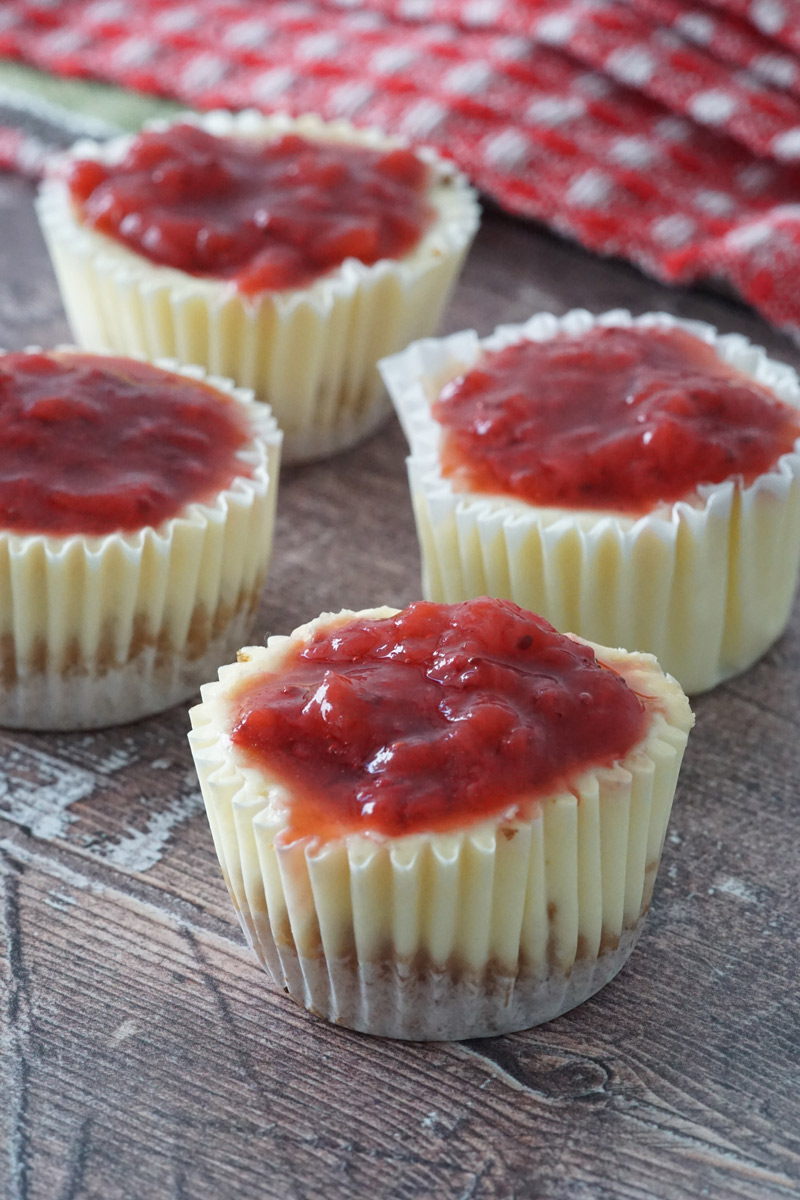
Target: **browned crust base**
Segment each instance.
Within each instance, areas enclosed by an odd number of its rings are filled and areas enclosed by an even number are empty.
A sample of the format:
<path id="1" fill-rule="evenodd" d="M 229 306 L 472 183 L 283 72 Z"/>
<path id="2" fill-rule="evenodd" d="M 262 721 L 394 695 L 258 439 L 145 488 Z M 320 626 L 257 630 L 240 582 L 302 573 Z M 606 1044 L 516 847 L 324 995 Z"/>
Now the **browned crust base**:
<path id="1" fill-rule="evenodd" d="M 377 378 L 370 378 L 364 390 L 359 409 L 348 413 L 346 420 L 335 421 L 330 427 L 305 429 L 293 432 L 284 430 L 284 437 L 281 459 L 282 466 L 298 465 L 329 457 L 351 448 L 377 431 L 389 418 L 392 408 Z M 264 393 L 257 398 L 269 403 L 271 397 Z"/>
<path id="2" fill-rule="evenodd" d="M 329 961 L 321 955 L 299 956 L 293 944 L 276 945 L 272 937 L 240 917 L 246 935 L 272 979 L 302 1006 L 324 1019 L 364 1033 L 408 1040 L 457 1040 L 516 1032 L 552 1020 L 582 1003 L 609 982 L 625 964 L 641 932 L 647 912 L 618 935 L 604 934 L 597 954 L 588 954 L 579 944 L 577 957 L 567 970 L 558 966 L 551 955 L 549 964 L 534 970 L 522 963 L 515 974 L 492 960 L 480 971 L 458 963 L 436 964 L 423 954 L 410 960 L 388 957 L 360 964 L 353 955 Z"/>
<path id="3" fill-rule="evenodd" d="M 241 595 L 235 605 L 220 605 L 212 616 L 201 604 L 195 608 L 184 645 L 175 648 L 166 630 L 149 632 L 142 618 L 135 620 L 127 656 L 121 663 L 115 656 L 113 631 L 107 623 L 92 661 L 83 660 L 77 639 L 55 663 L 43 638 L 35 643 L 33 655 L 23 664 L 18 661 L 12 636 L 0 637 L 0 726 L 41 731 L 60 731 L 107 727 L 127 723 L 166 709 L 191 697 L 245 641 L 256 611 L 262 581 L 253 590 Z"/>

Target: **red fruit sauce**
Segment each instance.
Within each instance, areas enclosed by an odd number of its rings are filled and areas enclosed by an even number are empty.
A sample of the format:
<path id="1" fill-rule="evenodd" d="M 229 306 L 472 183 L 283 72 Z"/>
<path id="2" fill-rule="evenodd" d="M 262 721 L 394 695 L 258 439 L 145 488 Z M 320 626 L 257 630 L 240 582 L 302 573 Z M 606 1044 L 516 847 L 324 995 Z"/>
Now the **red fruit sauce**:
<path id="1" fill-rule="evenodd" d="M 443 472 L 458 490 L 508 494 L 538 505 L 606 509 L 639 515 L 660 504 L 691 497 L 698 486 L 740 476 L 746 485 L 769 468 L 800 438 L 800 413 L 720 359 L 712 347 L 681 329 L 595 328 L 578 338 L 562 334 L 546 342 L 522 341 L 500 351 L 486 353 L 475 368 L 446 386 L 433 406 L 433 415 L 446 429 L 441 455 Z"/>
<path id="2" fill-rule="evenodd" d="M 246 294 L 302 287 L 353 257 L 367 264 L 404 255 L 415 246 L 435 215 L 426 198 L 430 179 L 429 167 L 408 149 L 383 150 L 333 142 L 318 142 L 288 133 L 265 143 L 252 138 L 215 136 L 188 123 L 179 123 L 162 132 L 148 131 L 137 136 L 121 163 L 108 166 L 93 160 L 77 160 L 69 170 L 68 183 L 84 223 L 122 242 L 151 261 L 195 275 L 234 280 L 238 289 Z"/>
<path id="3" fill-rule="evenodd" d="M 418 601 L 390 619 L 362 619 L 316 634 L 311 642 L 295 650 L 279 672 L 247 682 L 232 700 L 232 740 L 250 765 L 260 766 L 286 784 L 292 795 L 287 840 L 309 836 L 326 838 L 353 831 L 393 835 L 453 829 L 519 807 L 521 801 L 567 785 L 571 775 L 585 767 L 613 764 L 646 736 L 649 717 L 642 701 L 615 671 L 598 663 L 591 649 L 556 632 L 547 622 L 507 601 L 481 598 L 450 606 Z"/>
<path id="4" fill-rule="evenodd" d="M 236 475 L 249 475 L 249 468 L 234 455 L 252 436 L 236 402 L 207 385 L 131 359 L 55 352 L 34 354 L 12 353 L 0 356 L 0 529 L 26 534 L 103 535 L 157 525 L 191 502 L 207 499 L 228 486 Z"/>

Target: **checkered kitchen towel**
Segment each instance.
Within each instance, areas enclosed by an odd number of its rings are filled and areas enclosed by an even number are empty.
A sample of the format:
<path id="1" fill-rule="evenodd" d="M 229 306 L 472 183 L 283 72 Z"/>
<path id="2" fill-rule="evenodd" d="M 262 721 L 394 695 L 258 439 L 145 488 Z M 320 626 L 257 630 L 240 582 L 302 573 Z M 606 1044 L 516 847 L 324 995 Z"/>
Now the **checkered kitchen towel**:
<path id="1" fill-rule="evenodd" d="M 660 279 L 677 283 L 712 278 L 726 282 L 776 324 L 800 338 L 800 2 L 796 0 L 326 0 L 193 0 L 5 0 L 0 8 L 0 56 L 62 76 L 102 80 L 198 107 L 310 110 L 384 128 L 435 146 L 456 159 L 484 192 L 512 213 L 538 219 L 597 252 L 625 257 Z M 41 167 L 41 149 L 12 122 L 0 135 L 0 159 L 34 173 Z"/>

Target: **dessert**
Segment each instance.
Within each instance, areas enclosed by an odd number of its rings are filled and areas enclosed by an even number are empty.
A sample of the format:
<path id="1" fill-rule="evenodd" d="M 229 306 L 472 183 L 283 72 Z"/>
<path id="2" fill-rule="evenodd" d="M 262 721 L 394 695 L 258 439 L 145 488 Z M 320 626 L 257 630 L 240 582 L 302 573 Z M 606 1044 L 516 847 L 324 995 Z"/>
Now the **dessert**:
<path id="1" fill-rule="evenodd" d="M 406 1038 L 466 1038 L 526 1028 L 564 1013 L 604 985 L 625 963 L 646 916 L 692 714 L 683 693 L 650 656 L 603 648 L 557 633 L 548 623 L 508 601 L 481 598 L 451 606 L 420 602 L 406 608 L 325 614 L 287 637 L 271 637 L 266 647 L 247 647 L 202 690 L 202 703 L 193 709 L 190 740 L 220 863 L 243 930 L 271 977 L 303 1005 L 328 1019 L 367 1032 Z"/>
<path id="2" fill-rule="evenodd" d="M 413 152 L 376 132 L 313 117 L 263 116 L 252 111 L 234 115 L 220 112 L 151 125 L 138 135 L 104 144 L 80 142 L 41 189 L 37 208 L 74 334 L 80 345 L 199 363 L 250 388 L 271 406 L 285 434 L 284 461 L 299 461 L 332 453 L 368 435 L 390 411 L 376 368 L 378 358 L 433 330 L 479 222 L 475 195 L 455 168 L 426 150 Z"/>
<path id="3" fill-rule="evenodd" d="M 0 700 L 0 725 L 36 729 L 75 729 L 117 724 L 159 711 L 187 698 L 245 636 L 256 607 L 271 548 L 280 441 L 270 410 L 224 379 L 206 378 L 201 370 L 60 348 L 0 354 L 0 639 L 3 688 Z"/>
<path id="4" fill-rule="evenodd" d="M 504 327 L 482 343 L 473 332 L 418 344 L 382 363 L 382 370 L 410 444 L 409 478 L 423 560 L 423 594 L 448 603 L 483 593 L 510 597 L 561 627 L 600 643 L 634 645 L 653 654 L 690 694 L 702 691 L 749 667 L 784 630 L 795 594 L 800 556 L 800 384 L 791 368 L 772 361 L 740 335 L 720 335 L 710 326 L 657 313 L 635 318 L 619 310 L 597 318 L 579 310 L 560 318 L 541 313 L 522 326 Z"/>

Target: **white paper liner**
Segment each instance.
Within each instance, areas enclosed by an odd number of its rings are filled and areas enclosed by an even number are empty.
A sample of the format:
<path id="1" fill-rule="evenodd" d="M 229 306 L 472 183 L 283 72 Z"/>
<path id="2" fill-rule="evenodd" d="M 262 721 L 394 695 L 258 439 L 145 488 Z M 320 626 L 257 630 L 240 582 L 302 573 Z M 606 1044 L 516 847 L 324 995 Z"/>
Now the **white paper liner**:
<path id="1" fill-rule="evenodd" d="M 443 431 L 429 411 L 443 384 L 471 369 L 484 350 L 499 349 L 522 339 L 547 340 L 560 331 L 578 335 L 598 326 L 681 327 L 714 347 L 720 358 L 771 389 L 783 402 L 800 407 L 800 385 L 796 373 L 738 334 L 721 335 L 710 325 L 657 313 L 635 317 L 620 309 L 596 317 L 577 309 L 560 318 L 541 313 L 520 326 L 502 327 L 482 342 L 473 331 L 418 343 L 383 362 L 380 368 L 410 444 L 409 479 L 422 557 L 423 595 L 432 600 L 454 602 L 484 594 L 508 598 L 544 616 L 556 626 L 604 644 L 633 646 L 653 654 L 690 694 L 701 692 L 748 668 L 785 629 L 795 595 L 800 564 L 800 444 L 746 488 L 739 478 L 698 489 L 698 498 L 665 505 L 639 519 L 612 513 L 539 507 L 508 497 L 456 491 L 441 472 L 439 452 Z"/>
<path id="2" fill-rule="evenodd" d="M 102 727 L 130 721 L 162 710 L 194 694 L 204 679 L 235 651 L 252 622 L 271 552 L 281 437 L 268 406 L 256 404 L 250 391 L 235 388 L 232 382 L 168 360 L 157 360 L 155 366 L 208 384 L 240 403 L 251 428 L 251 438 L 236 455 L 249 474 L 238 475 L 212 502 L 189 504 L 179 515 L 156 526 L 102 537 L 25 535 L 0 530 L 0 726 L 45 730 Z M 74 352 L 74 347 L 60 346 L 58 352 Z"/>
<path id="3" fill-rule="evenodd" d="M 368 267 L 352 258 L 305 289 L 245 297 L 230 282 L 199 278 L 153 264 L 115 240 L 81 225 L 64 180 L 53 177 L 42 184 L 36 210 L 54 266 L 73 335 L 82 346 L 196 363 L 254 390 L 256 397 L 269 403 L 285 435 L 283 462 L 302 462 L 334 453 L 368 436 L 391 411 L 376 366 L 378 359 L 434 331 L 477 228 L 480 214 L 474 193 L 457 169 L 425 148 L 418 152 L 431 166 L 434 180 L 430 198 L 439 216 L 416 248 L 401 260 L 386 259 Z M 312 138 L 386 148 L 402 144 L 373 130 L 358 129 L 341 120 L 327 124 L 311 114 L 295 119 L 281 113 L 266 117 L 253 111 L 235 114 L 221 112 L 182 116 L 214 134 L 266 139 L 291 131 Z M 104 144 L 81 140 L 70 153 L 73 157 L 119 162 L 133 139 L 128 135 Z M 146 128 L 164 128 L 172 122 L 151 122 Z"/>
<path id="4" fill-rule="evenodd" d="M 458 1040 L 499 1035 L 531 1028 L 561 1016 L 599 991 L 622 969 L 639 937 L 646 918 L 644 913 L 632 929 L 624 930 L 618 945 L 592 958 L 578 959 L 566 973 L 554 969 L 543 975 L 498 974 L 492 971 L 475 972 L 454 980 L 447 970 L 416 970 L 405 964 L 366 964 L 355 966 L 352 960 L 331 961 L 297 957 L 285 948 L 280 956 L 288 993 L 319 1017 L 363 1033 L 407 1040 Z"/>
<path id="5" fill-rule="evenodd" d="M 287 638 L 271 638 L 266 648 L 247 648 L 243 661 L 221 668 L 220 681 L 202 688 L 203 703 L 191 710 L 190 742 L 220 863 L 234 906 L 248 940 L 274 981 L 304 1006 L 330 1020 L 364 1031 L 406 1038 L 463 1038 L 526 1028 L 556 1016 L 589 996 L 621 969 L 648 909 L 692 714 L 678 684 L 663 675 L 652 657 L 597 647 L 598 658 L 622 670 L 631 686 L 648 700 L 653 719 L 647 737 L 615 767 L 586 770 L 564 791 L 508 811 L 457 833 L 389 838 L 351 834 L 322 843 L 309 839 L 286 843 L 287 795 L 266 773 L 243 763 L 229 739 L 229 695 L 247 678 L 279 670 L 289 650 L 313 631 L 361 617 L 386 617 L 396 610 L 386 609 L 326 615 Z"/>

